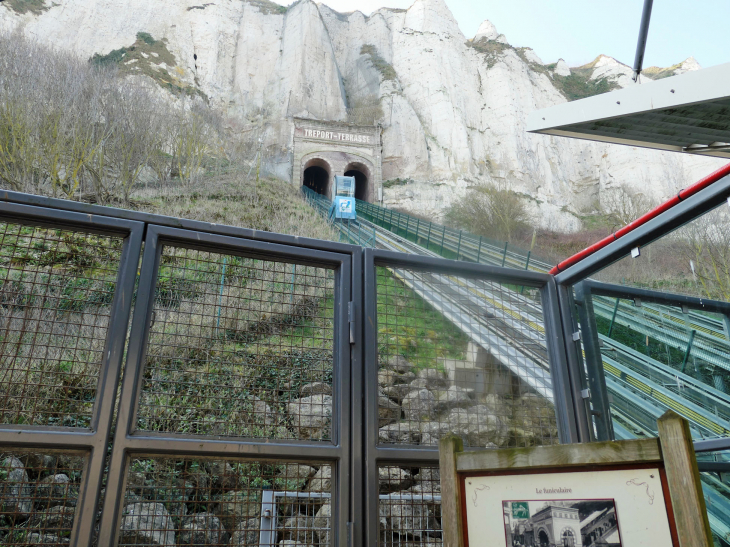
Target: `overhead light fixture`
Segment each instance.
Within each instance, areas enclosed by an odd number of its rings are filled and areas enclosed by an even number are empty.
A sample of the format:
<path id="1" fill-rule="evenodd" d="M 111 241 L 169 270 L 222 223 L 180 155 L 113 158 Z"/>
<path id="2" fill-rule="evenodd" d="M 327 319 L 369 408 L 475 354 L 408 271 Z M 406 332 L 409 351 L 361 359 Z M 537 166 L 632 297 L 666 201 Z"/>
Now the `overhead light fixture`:
<path id="1" fill-rule="evenodd" d="M 682 149 L 685 152 L 691 153 L 700 154 L 707 152 L 724 151 L 730 151 L 730 143 L 720 142 L 713 142 L 708 145 L 698 144 L 692 144 Z"/>

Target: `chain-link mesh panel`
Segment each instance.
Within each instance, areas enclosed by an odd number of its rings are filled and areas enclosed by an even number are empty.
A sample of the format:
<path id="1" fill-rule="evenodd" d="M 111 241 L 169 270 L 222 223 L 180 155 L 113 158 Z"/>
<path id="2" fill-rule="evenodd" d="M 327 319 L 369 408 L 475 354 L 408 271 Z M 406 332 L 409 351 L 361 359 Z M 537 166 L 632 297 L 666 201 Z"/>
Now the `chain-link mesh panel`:
<path id="1" fill-rule="evenodd" d="M 75 518 L 85 458 L 81 455 L 31 452 L 23 450 L 0 449 L 0 545 L 24 546 L 29 545 L 68 545 Z"/>
<path id="2" fill-rule="evenodd" d="M 453 432 L 462 437 L 467 447 L 513 447 L 557 443 L 557 431 L 541 302 L 538 291 L 534 289 L 423 271 L 377 267 L 377 284 L 379 373 L 379 443 L 435 445 L 444 434 Z"/>
<path id="3" fill-rule="evenodd" d="M 262 461 L 176 459 L 133 459 L 128 470 L 118 545 L 200 545 L 213 546 L 224 545 L 247 546 L 302 545 L 323 547 L 333 545 L 331 514 L 332 467 L 328 464 L 310 462 L 306 464 Z"/>
<path id="4" fill-rule="evenodd" d="M 122 238 L 88 234 L 69 230 L 53 229 L 0 222 L 0 423 L 44 426 L 89 427 L 97 386 L 123 242 Z"/>
<path id="5" fill-rule="evenodd" d="M 142 430 L 260 438 L 327 440 L 331 438 L 334 315 L 334 271 L 330 269 L 227 255 L 168 246 L 164 248 L 157 280 L 143 389 L 139 406 L 138 427 Z"/>
<path id="6" fill-rule="evenodd" d="M 379 467 L 379 546 L 423 546 L 433 547 L 442 545 L 440 477 L 438 467 L 425 467 L 415 468 L 407 466 L 386 465 Z"/>

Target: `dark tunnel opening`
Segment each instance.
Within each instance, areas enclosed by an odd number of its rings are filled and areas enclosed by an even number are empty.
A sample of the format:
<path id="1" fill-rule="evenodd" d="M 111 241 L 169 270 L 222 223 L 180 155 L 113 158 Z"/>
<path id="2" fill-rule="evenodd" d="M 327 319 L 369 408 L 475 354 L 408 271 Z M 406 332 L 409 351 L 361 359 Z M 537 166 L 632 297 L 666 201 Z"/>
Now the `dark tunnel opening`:
<path id="1" fill-rule="evenodd" d="M 345 171 L 345 176 L 355 177 L 355 198 L 360 200 L 367 201 L 369 192 L 368 185 L 368 179 L 366 175 L 360 171 L 352 169 L 346 172 Z"/>
<path id="2" fill-rule="evenodd" d="M 322 167 L 314 165 L 305 169 L 303 176 L 303 185 L 322 195 L 329 197 L 327 193 L 329 181 L 329 174 L 327 170 Z"/>

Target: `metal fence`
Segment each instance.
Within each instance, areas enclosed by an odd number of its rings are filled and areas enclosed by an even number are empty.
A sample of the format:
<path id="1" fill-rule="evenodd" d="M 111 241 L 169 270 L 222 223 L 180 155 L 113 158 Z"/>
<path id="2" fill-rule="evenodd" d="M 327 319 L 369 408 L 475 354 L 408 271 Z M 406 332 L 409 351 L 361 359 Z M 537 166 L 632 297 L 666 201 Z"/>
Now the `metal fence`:
<path id="1" fill-rule="evenodd" d="M 562 334 L 555 330 L 560 324 L 557 314 L 555 287 L 550 276 L 371 249 L 365 249 L 365 295 L 373 295 L 365 300 L 365 401 L 365 437 L 366 545 L 440 544 L 440 486 L 438 482 L 438 439 L 448 432 L 458 433 L 469 447 L 518 447 L 574 441 L 575 423 L 569 384 L 564 368 Z"/>
<path id="2" fill-rule="evenodd" d="M 438 545 L 441 541 L 437 440 L 446 432 L 458 432 L 470 447 L 515 447 L 576 441 L 578 420 L 568 372 L 555 283 L 547 274 L 421 257 L 5 192 L 0 209 L 0 544 L 101 545 Z"/>
<path id="3" fill-rule="evenodd" d="M 730 309 L 725 288 L 728 222 L 727 201 L 730 194 L 730 176 L 699 192 L 583 260 L 556 275 L 564 332 L 574 334 L 566 337 L 566 357 L 575 395 L 579 438 L 593 440 L 626 439 L 657 436 L 656 419 L 669 409 L 687 418 L 694 443 L 710 525 L 717 545 L 730 546 L 730 396 L 727 391 L 730 380 Z M 588 278 L 607 274 L 622 280 L 622 285 L 604 283 Z M 712 261 L 719 251 L 722 260 Z"/>
<path id="4" fill-rule="evenodd" d="M 425 220 L 411 215 L 363 201 L 358 199 L 356 205 L 358 214 L 370 221 L 410 240 L 422 246 L 427 250 L 432 250 L 445 257 L 490 265 L 543 272 L 549 271 L 552 265 L 536 256 L 532 250 L 527 250 L 508 242 L 502 242 L 486 237 L 474 235 L 464 231 L 451 228 L 435 222 Z"/>

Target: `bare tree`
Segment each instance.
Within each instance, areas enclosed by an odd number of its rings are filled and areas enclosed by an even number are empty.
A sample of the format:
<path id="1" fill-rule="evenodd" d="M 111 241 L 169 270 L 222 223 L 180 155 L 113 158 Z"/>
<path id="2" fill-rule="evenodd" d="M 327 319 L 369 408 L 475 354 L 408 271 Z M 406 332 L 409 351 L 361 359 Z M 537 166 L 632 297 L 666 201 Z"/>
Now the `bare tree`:
<path id="1" fill-rule="evenodd" d="M 650 210 L 653 204 L 652 200 L 642 193 L 634 190 L 624 183 L 614 188 L 605 191 L 601 197 L 601 208 L 608 214 L 612 221 L 621 226 L 628 224 Z"/>
<path id="2" fill-rule="evenodd" d="M 725 211 L 718 209 L 693 221 L 679 230 L 674 237 L 680 241 L 686 263 L 691 264 L 693 276 L 707 297 L 726 301 L 730 300 L 730 230 L 728 226 L 730 220 Z"/>
<path id="3" fill-rule="evenodd" d="M 530 226 L 530 219 L 522 197 L 504 186 L 484 185 L 469 190 L 466 195 L 451 205 L 447 210 L 446 218 L 450 223 L 475 234 L 493 238 L 502 241 L 512 241 L 516 238 L 523 236 Z"/>
<path id="4" fill-rule="evenodd" d="M 113 69 L 92 64 L 70 55 L 47 49 L 18 33 L 0 35 L 0 184 L 11 189 L 71 198 L 81 197 L 102 203 L 116 201 L 127 203 L 145 168 L 150 166 L 162 184 L 167 182 L 174 170 L 186 184 L 191 184 L 200 171 L 207 156 L 222 152 L 220 123 L 217 116 L 200 99 L 178 98 L 160 99 L 137 81 L 126 79 Z"/>

